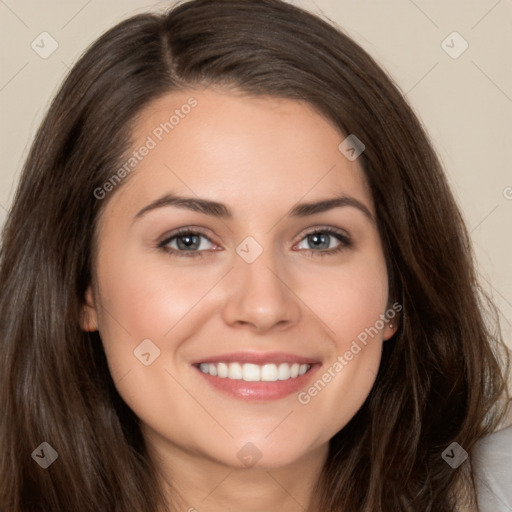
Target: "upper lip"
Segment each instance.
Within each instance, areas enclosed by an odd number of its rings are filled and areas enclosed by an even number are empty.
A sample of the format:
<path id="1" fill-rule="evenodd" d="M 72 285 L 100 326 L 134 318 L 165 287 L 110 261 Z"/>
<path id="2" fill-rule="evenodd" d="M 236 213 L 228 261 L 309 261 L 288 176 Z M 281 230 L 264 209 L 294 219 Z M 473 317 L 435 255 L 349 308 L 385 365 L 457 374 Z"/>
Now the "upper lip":
<path id="1" fill-rule="evenodd" d="M 319 361 L 313 358 L 300 356 L 288 353 L 280 352 L 233 352 L 231 353 L 226 353 L 203 358 L 193 361 L 191 365 L 197 365 L 201 363 L 217 363 L 221 362 L 228 363 L 232 362 L 249 363 L 260 365 L 267 364 L 293 363 L 306 364 L 312 364 L 319 363 Z"/>

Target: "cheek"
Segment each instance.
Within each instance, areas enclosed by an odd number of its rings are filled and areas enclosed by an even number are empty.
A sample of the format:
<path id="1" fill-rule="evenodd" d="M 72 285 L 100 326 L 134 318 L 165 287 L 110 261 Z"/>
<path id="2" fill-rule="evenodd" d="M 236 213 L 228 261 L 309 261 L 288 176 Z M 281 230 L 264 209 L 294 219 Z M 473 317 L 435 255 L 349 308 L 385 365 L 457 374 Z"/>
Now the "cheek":
<path id="1" fill-rule="evenodd" d="M 298 297 L 313 311 L 326 327 L 326 333 L 334 342 L 338 351 L 345 351 L 353 339 L 366 329 L 372 327 L 385 311 L 388 299 L 388 291 L 387 272 L 383 257 L 380 256 L 380 252 L 376 250 L 370 257 L 355 257 L 349 263 L 312 272 L 297 274 L 295 283 Z"/>
<path id="2" fill-rule="evenodd" d="M 108 339 L 116 338 L 110 327 L 124 338 L 128 332 L 134 341 L 142 337 L 161 339 L 180 321 L 187 315 L 212 286 L 215 282 L 215 276 L 208 269 L 198 270 L 194 268 L 173 268 L 165 263 L 165 258 L 161 258 L 154 264 L 150 258 L 130 261 L 113 258 L 110 262 L 106 260 L 103 272 L 98 276 L 102 286 L 101 298 L 107 311 L 103 316 L 104 335 Z"/>
<path id="3" fill-rule="evenodd" d="M 323 280 L 316 276 L 316 288 L 306 282 L 303 296 L 327 326 L 324 337 L 331 346 L 330 358 L 322 367 L 309 387 L 303 390 L 298 397 L 299 408 L 306 417 L 314 417 L 324 428 L 321 433 L 321 439 L 326 441 L 344 427 L 358 411 L 368 396 L 374 384 L 381 358 L 384 322 L 381 317 L 385 314 L 388 297 L 387 273 L 383 258 L 376 257 L 360 260 L 352 265 L 333 271 Z M 321 283 L 331 293 L 321 293 L 318 288 Z M 314 288 L 317 292 L 311 293 Z"/>
<path id="4" fill-rule="evenodd" d="M 100 287 L 99 329 L 109 366 L 114 382 L 118 381 L 130 372 L 130 377 L 124 381 L 125 388 L 129 383 L 149 383 L 150 375 L 154 374 L 147 369 L 158 367 L 165 368 L 172 364 L 175 353 L 180 343 L 191 335 L 197 327 L 197 315 L 209 316 L 209 300 L 203 300 L 218 280 L 218 272 L 206 266 L 184 265 L 180 267 L 170 265 L 165 256 L 150 257 L 146 254 L 117 253 L 107 249 L 98 269 L 98 279 Z M 149 367 L 145 367 L 137 357 L 149 351 L 138 347 L 149 347 L 150 361 L 157 356 Z"/>
<path id="5" fill-rule="evenodd" d="M 174 379 L 173 358 L 178 345 L 182 328 L 187 325 L 187 315 L 212 285 L 212 279 L 187 270 L 171 268 L 164 259 L 151 263 L 150 258 L 124 257 L 112 251 L 98 268 L 101 302 L 99 328 L 111 375 L 118 391 L 123 399 L 139 418 L 151 425 L 163 424 L 170 437 L 178 434 L 173 431 L 175 423 L 162 412 L 162 406 L 171 404 L 187 417 L 198 413 L 193 404 Z"/>

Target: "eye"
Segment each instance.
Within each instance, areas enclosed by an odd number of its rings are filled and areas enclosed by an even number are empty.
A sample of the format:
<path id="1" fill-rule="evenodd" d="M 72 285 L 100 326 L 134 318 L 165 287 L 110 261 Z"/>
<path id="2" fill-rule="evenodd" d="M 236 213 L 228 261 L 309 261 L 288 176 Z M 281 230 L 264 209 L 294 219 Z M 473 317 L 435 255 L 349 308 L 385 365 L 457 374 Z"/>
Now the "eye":
<path id="1" fill-rule="evenodd" d="M 187 228 L 182 228 L 174 232 L 157 244 L 158 248 L 168 253 L 181 257 L 194 257 L 205 256 L 202 253 L 209 251 L 216 251 L 220 248 L 212 242 L 206 235 L 199 230 Z M 351 245 L 350 239 L 344 232 L 330 228 L 318 228 L 313 231 L 306 234 L 301 241 L 296 247 L 301 250 L 321 256 L 331 255 L 340 252 Z"/>
<path id="2" fill-rule="evenodd" d="M 195 231 L 188 228 L 183 228 L 168 236 L 158 244 L 158 247 L 167 252 L 175 254 L 179 256 L 192 257 L 202 255 L 198 253 L 210 250 L 216 250 L 217 246 L 204 234 L 199 231 Z"/>
<path id="3" fill-rule="evenodd" d="M 348 236 L 342 232 L 331 228 L 319 228 L 312 232 L 306 234 L 303 238 L 301 242 L 297 245 L 298 249 L 302 249 L 311 253 L 315 253 L 321 256 L 338 253 L 352 244 Z"/>

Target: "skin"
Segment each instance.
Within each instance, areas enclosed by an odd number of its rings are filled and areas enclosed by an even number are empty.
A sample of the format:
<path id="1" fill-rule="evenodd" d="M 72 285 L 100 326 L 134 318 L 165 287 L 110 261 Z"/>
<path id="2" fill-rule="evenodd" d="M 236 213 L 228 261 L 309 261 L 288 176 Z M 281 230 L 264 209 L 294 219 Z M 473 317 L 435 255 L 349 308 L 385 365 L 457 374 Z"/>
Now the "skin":
<path id="1" fill-rule="evenodd" d="M 386 265 L 376 223 L 357 208 L 348 205 L 302 218 L 288 217 L 287 212 L 299 202 L 314 202 L 342 194 L 359 200 L 375 218 L 374 204 L 359 161 L 349 161 L 337 148 L 345 136 L 306 103 L 284 99 L 243 96 L 232 91 L 207 88 L 200 91 L 173 92 L 152 103 L 143 111 L 134 129 L 134 149 L 142 146 L 157 126 L 194 96 L 198 103 L 143 159 L 125 182 L 104 200 L 108 202 L 100 218 L 95 266 L 81 326 L 86 330 L 99 330 L 113 378 L 120 395 L 141 420 L 143 433 L 164 482 L 172 482 L 181 497 L 178 510 L 303 511 L 312 498 L 312 488 L 327 457 L 329 439 L 353 417 L 371 391 L 379 365 L 382 345 L 396 330 L 388 324 L 307 405 L 300 404 L 296 393 L 279 400 L 254 403 L 237 399 L 214 390 L 190 363 L 204 357 L 236 351 L 281 351 L 313 358 L 323 364 L 316 374 L 318 378 L 347 350 L 358 334 L 371 325 L 389 308 Z M 222 202 L 234 213 L 230 220 L 172 206 L 153 209 L 135 220 L 136 213 L 161 196 L 170 192 Z M 198 257 L 175 256 L 155 246 L 175 229 L 189 226 L 205 230 Z M 329 249 L 315 247 L 306 236 L 319 228 L 341 229 L 352 241 L 341 252 L 321 255 Z M 235 250 L 247 236 L 253 237 L 264 250 L 254 262 L 248 264 Z M 146 338 L 160 349 L 160 356 L 147 367 L 134 356 L 134 350 Z M 262 454 L 255 466 L 244 467 L 236 453 L 250 441 Z M 338 247 L 340 241 L 332 235 L 326 238 L 330 248 Z"/>

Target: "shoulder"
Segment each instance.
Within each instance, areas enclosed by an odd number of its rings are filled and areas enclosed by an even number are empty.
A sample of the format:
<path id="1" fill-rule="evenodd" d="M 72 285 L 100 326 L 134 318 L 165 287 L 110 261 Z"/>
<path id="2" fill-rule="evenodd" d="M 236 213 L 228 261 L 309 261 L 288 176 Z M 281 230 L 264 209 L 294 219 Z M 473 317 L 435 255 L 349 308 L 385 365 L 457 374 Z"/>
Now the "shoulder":
<path id="1" fill-rule="evenodd" d="M 502 430 L 489 435 L 482 439 L 477 445 L 472 458 L 479 508 L 479 512 L 512 512 L 512 424 Z"/>

